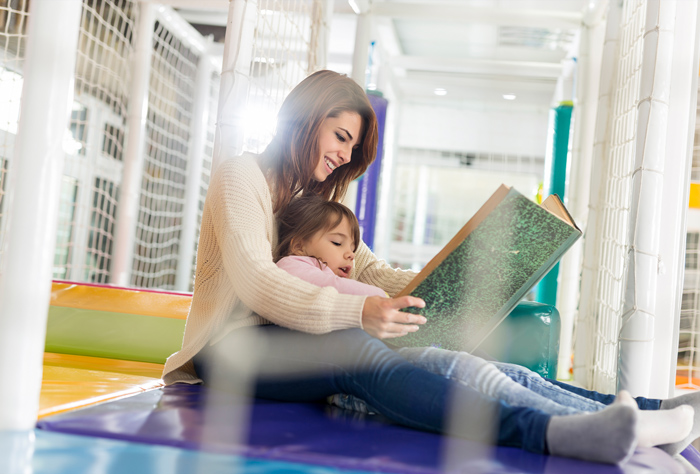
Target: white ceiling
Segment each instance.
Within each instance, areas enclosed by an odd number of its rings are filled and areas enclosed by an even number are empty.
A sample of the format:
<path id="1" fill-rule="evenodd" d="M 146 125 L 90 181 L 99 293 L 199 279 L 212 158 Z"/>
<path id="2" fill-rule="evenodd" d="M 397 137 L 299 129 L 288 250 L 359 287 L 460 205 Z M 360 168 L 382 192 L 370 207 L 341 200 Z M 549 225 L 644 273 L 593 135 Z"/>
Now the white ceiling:
<path id="1" fill-rule="evenodd" d="M 528 107 L 550 107 L 557 79 L 561 74 L 563 60 L 575 49 L 584 8 L 593 8 L 599 0 L 350 0 L 371 18 L 371 36 L 376 42 L 374 58 L 375 66 L 373 80 L 393 89 L 393 94 L 406 101 L 441 101 L 445 103 L 486 103 L 504 101 L 503 94 L 516 94 L 515 103 Z M 350 74 L 357 16 L 347 0 L 333 0 L 334 7 L 328 53 L 329 67 Z M 228 0 L 171 0 L 163 2 L 180 9 L 180 13 L 191 23 L 225 25 Z M 446 95 L 438 97 L 433 93 L 436 88 L 446 89 Z"/>

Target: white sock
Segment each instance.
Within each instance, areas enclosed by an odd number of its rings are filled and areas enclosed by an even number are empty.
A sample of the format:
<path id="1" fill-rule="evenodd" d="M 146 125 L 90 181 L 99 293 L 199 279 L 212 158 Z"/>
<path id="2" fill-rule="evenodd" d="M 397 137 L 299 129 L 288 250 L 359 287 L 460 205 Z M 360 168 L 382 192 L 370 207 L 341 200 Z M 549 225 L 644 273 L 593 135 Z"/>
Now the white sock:
<path id="1" fill-rule="evenodd" d="M 632 408 L 628 405 L 616 402 L 602 410 L 597 412 L 552 417 L 547 428 L 546 439 L 549 450 L 552 455 L 575 458 L 590 461 L 614 464 L 622 463 L 632 455 L 636 446 L 637 416 L 639 410 Z"/>
<path id="2" fill-rule="evenodd" d="M 639 447 L 650 447 L 680 442 L 690 434 L 693 425 L 694 409 L 688 405 L 680 405 L 668 410 L 639 410 L 637 404 L 629 392 L 622 390 L 617 396 L 616 401 L 638 410 L 637 439 Z"/>
<path id="3" fill-rule="evenodd" d="M 680 406 L 687 405 L 693 409 L 694 413 L 688 417 L 691 421 L 692 427 L 689 434 L 683 439 L 677 442 L 673 442 L 657 446 L 672 456 L 678 454 L 682 451 L 693 441 L 700 436 L 700 391 L 695 391 L 661 401 L 660 411 L 666 411 L 673 410 Z"/>

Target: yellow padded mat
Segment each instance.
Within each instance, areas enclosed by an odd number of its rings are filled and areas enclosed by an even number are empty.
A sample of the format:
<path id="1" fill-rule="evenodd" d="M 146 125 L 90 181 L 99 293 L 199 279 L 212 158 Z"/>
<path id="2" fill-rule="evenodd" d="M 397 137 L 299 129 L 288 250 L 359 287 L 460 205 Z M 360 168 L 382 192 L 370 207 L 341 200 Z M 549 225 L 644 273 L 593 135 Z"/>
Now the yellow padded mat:
<path id="1" fill-rule="evenodd" d="M 64 282 L 53 282 L 50 305 L 81 309 L 153 316 L 186 320 L 192 298 L 191 294 L 132 289 L 112 288 L 104 286 L 83 284 L 75 284 Z"/>
<path id="2" fill-rule="evenodd" d="M 100 402 L 135 394 L 160 387 L 164 385 L 160 378 L 163 368 L 162 364 L 52 353 L 44 353 L 43 377 L 40 398 L 39 418 L 86 406 Z"/>

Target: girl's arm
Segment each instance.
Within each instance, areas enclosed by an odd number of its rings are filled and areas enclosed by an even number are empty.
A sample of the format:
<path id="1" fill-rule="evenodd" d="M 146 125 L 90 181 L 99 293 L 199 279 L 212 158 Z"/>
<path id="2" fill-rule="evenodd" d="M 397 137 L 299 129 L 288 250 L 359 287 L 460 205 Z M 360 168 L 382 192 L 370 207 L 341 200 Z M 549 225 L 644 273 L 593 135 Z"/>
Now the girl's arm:
<path id="1" fill-rule="evenodd" d="M 360 242 L 355 255 L 355 266 L 353 275 L 351 277 L 361 282 L 381 288 L 388 293 L 392 297 L 404 288 L 418 273 L 408 270 L 396 269 L 387 264 L 384 260 L 379 260 L 364 242 Z"/>
<path id="2" fill-rule="evenodd" d="M 303 280 L 321 287 L 332 287 L 344 294 L 349 294 L 387 297 L 386 293 L 380 288 L 353 280 L 349 278 L 342 278 L 336 275 L 328 268 L 323 269 L 319 267 L 318 260 L 312 257 L 290 256 L 283 258 L 276 263 L 278 267 Z"/>

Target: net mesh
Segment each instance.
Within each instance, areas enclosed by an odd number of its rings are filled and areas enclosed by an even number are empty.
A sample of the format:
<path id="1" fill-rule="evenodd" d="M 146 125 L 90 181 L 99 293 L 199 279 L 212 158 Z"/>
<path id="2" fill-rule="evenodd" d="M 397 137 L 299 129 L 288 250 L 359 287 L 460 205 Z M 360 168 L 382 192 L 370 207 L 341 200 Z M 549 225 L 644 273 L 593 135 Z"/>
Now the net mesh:
<path id="1" fill-rule="evenodd" d="M 591 293 L 580 297 L 589 299 L 588 313 L 579 316 L 588 320 L 589 330 L 586 343 L 592 349 L 587 352 L 588 360 L 576 363 L 586 367 L 588 387 L 606 393 L 616 392 L 618 343 L 623 308 L 625 277 L 627 270 L 626 258 L 630 247 L 628 241 L 628 228 L 635 155 L 635 138 L 637 126 L 637 104 L 640 94 L 643 42 L 643 30 L 646 14 L 646 0 L 624 2 L 620 23 L 616 80 L 613 87 L 607 149 L 603 165 L 601 184 L 602 198 L 597 209 L 590 209 L 598 218 L 597 233 L 585 237 L 595 239 L 594 246 L 598 253 L 597 258 L 584 257 L 584 270 L 589 270 L 594 280 Z"/>
<path id="2" fill-rule="evenodd" d="M 244 150 L 260 153 L 269 142 L 274 132 L 277 112 L 288 92 L 308 74 L 317 68 L 316 48 L 316 32 L 321 25 L 317 14 L 324 4 L 319 0 L 259 0 L 252 54 L 248 95 L 246 99 L 246 129 L 244 133 Z"/>
<path id="3" fill-rule="evenodd" d="M 138 16 L 138 2 L 129 0 L 84 0 L 81 16 L 76 61 L 74 101 L 67 136 L 64 143 L 65 163 L 60 204 L 59 228 L 53 274 L 55 278 L 108 284 L 112 250 L 118 191 L 122 173 L 124 137 L 126 132 L 125 121 L 128 110 L 128 94 L 135 22 Z"/>
<path id="4" fill-rule="evenodd" d="M 698 358 L 700 327 L 700 271 L 699 262 L 700 240 L 700 231 L 691 231 L 687 233 L 686 246 L 684 289 L 682 298 L 676 378 L 677 388 L 684 389 L 700 389 L 700 362 Z"/>
<path id="5" fill-rule="evenodd" d="M 0 65 L 0 262 L 2 261 L 4 245 L 4 229 L 7 221 L 5 196 L 7 191 L 8 173 L 14 151 L 14 146 L 19 117 L 21 91 L 23 83 L 22 72 L 23 61 L 27 38 L 28 0 L 8 0 L 0 4 L 0 47 L 2 54 Z"/>
<path id="6" fill-rule="evenodd" d="M 84 0 L 78 42 L 74 101 L 64 143 L 66 158 L 60 197 L 58 231 L 53 273 L 54 278 L 101 283 L 110 283 L 115 227 L 123 168 L 131 76 L 135 29 L 139 14 L 138 2 L 134 0 Z M 130 285 L 174 289 L 182 224 L 191 130 L 196 67 L 202 54 L 169 25 L 158 21 L 155 26 L 148 103 L 146 150 Z M 246 132 L 246 150 L 258 151 L 266 145 L 274 129 L 274 116 L 287 92 L 316 66 L 315 54 L 319 11 L 326 4 L 318 0 L 260 0 L 257 5 L 253 60 L 250 70 L 250 87 L 245 102 L 251 115 Z M 0 44 L 4 52 L 0 69 L 0 241 L 2 245 L 8 175 L 11 170 L 14 140 L 17 129 L 22 83 L 22 69 L 29 1 L 10 0 L 0 4 Z M 197 185 L 200 189 L 199 220 L 210 175 L 220 74 L 214 72 L 209 85 L 209 114 L 202 175 Z M 178 15 L 173 9 L 168 15 Z"/>
<path id="7" fill-rule="evenodd" d="M 198 56 L 160 22 L 156 22 L 148 105 L 146 148 L 131 281 L 134 286 L 174 289 L 185 194 L 188 150 L 193 107 L 194 85 Z"/>
<path id="8" fill-rule="evenodd" d="M 688 214 L 685 260 L 685 266 L 679 335 L 679 343 L 677 361 L 676 381 L 678 389 L 700 389 L 700 362 L 699 358 L 700 348 L 700 209 L 690 207 Z M 699 186 L 700 180 L 700 98 L 698 103 L 694 141 L 691 175 L 692 186 Z"/>

